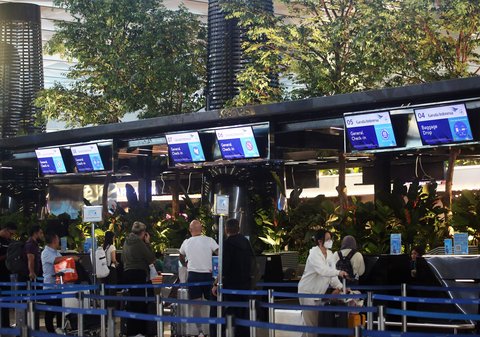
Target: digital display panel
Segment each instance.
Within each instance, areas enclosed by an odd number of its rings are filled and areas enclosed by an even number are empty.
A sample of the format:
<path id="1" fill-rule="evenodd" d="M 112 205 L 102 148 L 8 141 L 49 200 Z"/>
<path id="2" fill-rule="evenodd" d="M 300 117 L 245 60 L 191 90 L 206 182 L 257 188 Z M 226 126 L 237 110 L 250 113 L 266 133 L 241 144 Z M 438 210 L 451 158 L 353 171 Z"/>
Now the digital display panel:
<path id="1" fill-rule="evenodd" d="M 49 174 L 66 173 L 66 167 L 62 156 L 59 148 L 51 148 L 49 149 L 39 149 L 35 150 L 36 154 L 40 167 L 43 174 Z"/>
<path id="2" fill-rule="evenodd" d="M 166 137 L 170 155 L 174 163 L 184 163 L 201 162 L 205 161 L 205 157 L 199 136 L 197 132 L 187 132 L 189 133 L 167 134 Z"/>
<path id="3" fill-rule="evenodd" d="M 223 159 L 229 160 L 234 159 L 256 158 L 260 157 L 259 151 L 255 139 L 252 128 L 253 127 L 249 126 L 247 127 L 241 127 L 217 130 L 216 129 L 216 134 L 219 146 Z"/>
<path id="4" fill-rule="evenodd" d="M 77 146 L 72 146 L 71 150 L 77 169 L 79 173 L 98 171 L 102 171 L 105 170 L 100 154 L 98 149 L 97 144 L 89 144 L 85 145 Z"/>
<path id="5" fill-rule="evenodd" d="M 457 104 L 453 105 L 444 106 L 420 109 L 415 109 L 415 115 L 421 139 L 424 145 L 434 145 L 468 141 L 473 140 L 472 132 L 467 114 L 466 108 L 464 104 Z"/>
<path id="6" fill-rule="evenodd" d="M 353 149 L 358 150 L 369 150 L 381 148 L 395 147 L 397 144 L 392 125 L 389 112 L 377 112 L 373 113 L 354 115 L 348 115 L 344 116 L 346 128 L 347 136 Z"/>

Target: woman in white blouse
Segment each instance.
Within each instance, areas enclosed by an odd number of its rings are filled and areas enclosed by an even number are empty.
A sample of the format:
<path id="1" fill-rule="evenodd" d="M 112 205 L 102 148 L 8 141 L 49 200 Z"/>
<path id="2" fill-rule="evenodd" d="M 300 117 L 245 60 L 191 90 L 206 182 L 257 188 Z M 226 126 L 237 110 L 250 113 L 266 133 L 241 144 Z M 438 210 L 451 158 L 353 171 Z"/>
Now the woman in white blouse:
<path id="1" fill-rule="evenodd" d="M 105 252 L 107 265 L 111 271 L 105 281 L 106 284 L 117 284 L 117 272 L 116 268 L 118 264 L 116 257 L 116 248 L 114 244 L 115 234 L 108 230 L 105 234 L 105 238 L 103 248 Z"/>

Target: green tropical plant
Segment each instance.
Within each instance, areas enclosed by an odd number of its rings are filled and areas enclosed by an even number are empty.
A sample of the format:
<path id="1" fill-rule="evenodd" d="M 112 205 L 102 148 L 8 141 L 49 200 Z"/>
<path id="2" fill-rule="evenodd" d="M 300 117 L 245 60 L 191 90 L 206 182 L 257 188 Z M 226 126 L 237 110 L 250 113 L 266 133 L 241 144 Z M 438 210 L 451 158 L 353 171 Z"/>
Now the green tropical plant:
<path id="1" fill-rule="evenodd" d="M 466 232 L 473 236 L 477 243 L 480 242 L 480 191 L 474 191 L 464 190 L 458 198 L 454 199 L 452 207 L 452 224 L 456 231 L 461 232 Z"/>

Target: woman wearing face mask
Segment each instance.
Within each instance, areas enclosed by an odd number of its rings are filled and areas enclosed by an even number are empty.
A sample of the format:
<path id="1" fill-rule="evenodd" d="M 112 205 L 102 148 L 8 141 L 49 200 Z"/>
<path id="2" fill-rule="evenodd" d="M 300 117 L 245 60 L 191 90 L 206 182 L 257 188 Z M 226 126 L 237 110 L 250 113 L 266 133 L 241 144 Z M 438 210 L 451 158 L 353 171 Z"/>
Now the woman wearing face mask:
<path id="1" fill-rule="evenodd" d="M 325 230 L 319 230 L 315 236 L 315 241 L 317 245 L 310 250 L 307 260 L 304 272 L 298 286 L 298 292 L 308 294 L 325 294 L 329 286 L 334 288 L 333 295 L 342 292 L 343 286 L 338 277 L 346 277 L 349 275 L 344 271 L 336 270 L 333 258 L 333 254 L 330 250 L 333 244 L 331 233 Z M 306 326 L 318 326 L 318 311 L 302 310 L 302 316 Z M 322 299 L 306 298 L 300 298 L 300 305 L 322 305 Z M 316 337 L 316 334 L 310 333 L 303 333 L 302 337 Z"/>

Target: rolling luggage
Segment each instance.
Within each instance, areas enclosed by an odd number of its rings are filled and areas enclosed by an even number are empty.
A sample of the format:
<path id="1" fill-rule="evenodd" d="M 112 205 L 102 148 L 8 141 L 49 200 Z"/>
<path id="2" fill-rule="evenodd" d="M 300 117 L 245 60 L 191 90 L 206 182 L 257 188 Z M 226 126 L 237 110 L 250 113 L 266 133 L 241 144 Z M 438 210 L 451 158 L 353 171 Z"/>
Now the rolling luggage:
<path id="1" fill-rule="evenodd" d="M 349 320 L 348 312 L 344 312 L 324 311 L 325 312 L 319 311 L 319 327 L 334 328 L 348 328 L 348 324 Z M 346 304 L 341 302 L 335 301 L 326 302 L 326 306 L 346 306 Z M 327 337 L 336 336 L 340 336 L 338 335 L 321 335 Z"/>
<path id="2" fill-rule="evenodd" d="M 193 336 L 197 336 L 199 332 L 196 324 L 186 323 L 172 323 L 171 328 L 171 336 L 180 337 Z M 171 305 L 172 315 L 178 317 L 193 317 L 193 309 L 191 305 L 174 303 Z M 188 294 L 188 289 L 184 288 L 179 288 L 177 292 L 177 299 L 189 299 Z M 210 313 L 210 307 L 205 305 L 201 309 L 201 317 L 209 317 Z M 204 333 L 208 335 L 209 329 L 209 324 L 203 324 L 201 328 Z"/>

